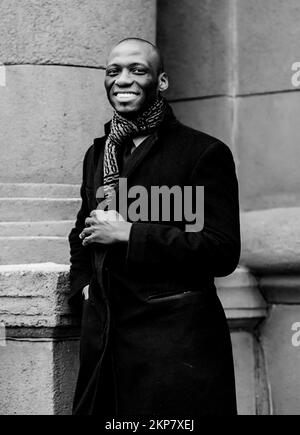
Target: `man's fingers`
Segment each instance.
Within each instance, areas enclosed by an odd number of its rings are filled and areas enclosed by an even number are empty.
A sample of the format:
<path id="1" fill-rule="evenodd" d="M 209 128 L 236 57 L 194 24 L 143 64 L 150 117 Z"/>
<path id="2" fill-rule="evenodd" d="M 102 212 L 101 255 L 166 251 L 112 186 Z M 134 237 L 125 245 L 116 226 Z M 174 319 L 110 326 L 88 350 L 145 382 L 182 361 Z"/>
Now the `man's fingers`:
<path id="1" fill-rule="evenodd" d="M 101 221 L 106 220 L 118 222 L 119 221 L 124 221 L 124 219 L 122 215 L 115 210 L 110 210 L 106 211 L 99 209 L 95 209 L 97 210 L 93 210 L 90 215 L 92 217 L 89 219 L 93 218 L 97 220 L 97 221 Z"/>
<path id="2" fill-rule="evenodd" d="M 82 240 L 83 239 L 88 236 L 92 234 L 94 230 L 94 227 L 90 226 L 88 227 L 87 227 L 83 230 L 79 236 Z"/>
<path id="3" fill-rule="evenodd" d="M 85 219 L 85 224 L 87 227 L 98 223 L 98 220 L 92 217 L 89 217 Z"/>
<path id="4" fill-rule="evenodd" d="M 92 243 L 94 238 L 94 234 L 93 234 L 89 236 L 84 238 L 82 244 L 84 246 L 88 245 Z"/>

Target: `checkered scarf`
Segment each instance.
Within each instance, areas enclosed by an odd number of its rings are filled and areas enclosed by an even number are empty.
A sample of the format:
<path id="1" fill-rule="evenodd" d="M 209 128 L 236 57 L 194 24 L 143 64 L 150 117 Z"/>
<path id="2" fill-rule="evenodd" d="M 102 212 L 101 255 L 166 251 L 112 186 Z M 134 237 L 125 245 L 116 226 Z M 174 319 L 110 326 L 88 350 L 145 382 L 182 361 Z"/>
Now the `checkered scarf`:
<path id="1" fill-rule="evenodd" d="M 111 123 L 111 129 L 105 144 L 104 155 L 104 179 L 103 188 L 106 206 L 107 204 L 108 206 L 114 196 L 115 190 L 119 177 L 119 171 L 117 159 L 118 154 L 122 148 L 122 146 L 127 138 L 132 137 L 151 134 L 159 125 L 162 121 L 166 110 L 167 104 L 166 100 L 159 98 L 149 108 L 134 120 L 128 120 L 116 112 L 115 111 Z"/>

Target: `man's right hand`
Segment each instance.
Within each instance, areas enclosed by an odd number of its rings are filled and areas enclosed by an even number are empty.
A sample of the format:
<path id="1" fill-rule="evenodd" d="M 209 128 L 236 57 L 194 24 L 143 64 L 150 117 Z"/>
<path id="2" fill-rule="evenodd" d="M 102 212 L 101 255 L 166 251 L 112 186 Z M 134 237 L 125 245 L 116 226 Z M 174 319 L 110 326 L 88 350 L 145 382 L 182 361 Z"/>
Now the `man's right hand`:
<path id="1" fill-rule="evenodd" d="M 82 291 L 82 293 L 84 297 L 85 300 L 88 300 L 89 298 L 89 285 L 88 285 L 84 287 Z"/>

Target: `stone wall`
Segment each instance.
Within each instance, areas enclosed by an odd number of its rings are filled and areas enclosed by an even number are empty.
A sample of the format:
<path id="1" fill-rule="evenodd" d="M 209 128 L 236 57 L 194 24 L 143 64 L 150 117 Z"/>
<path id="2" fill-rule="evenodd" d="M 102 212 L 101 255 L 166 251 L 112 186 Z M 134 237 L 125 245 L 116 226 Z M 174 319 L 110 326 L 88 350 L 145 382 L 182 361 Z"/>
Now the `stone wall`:
<path id="1" fill-rule="evenodd" d="M 267 365 L 266 378 L 272 399 L 269 411 L 276 414 L 300 413 L 299 400 L 299 351 L 292 342 L 293 326 L 300 321 L 299 291 L 300 253 L 300 182 L 299 114 L 300 94 L 292 83 L 292 65 L 299 61 L 300 5 L 298 0 L 223 0 L 184 1 L 162 0 L 158 2 L 158 42 L 164 52 L 166 66 L 170 73 L 171 85 L 169 97 L 178 116 L 184 123 L 218 137 L 229 145 L 234 155 L 239 181 L 240 191 L 242 242 L 241 264 L 249 268 L 256 277 L 269 305 L 269 315 L 266 321 L 253 332 L 252 339 L 261 344 Z"/>
<path id="2" fill-rule="evenodd" d="M 1 5 L 0 50 L 0 62 L 6 65 L 6 87 L 0 87 L 0 150 L 1 154 L 0 171 L 0 182 L 60 183 L 77 184 L 81 181 L 82 160 L 84 152 L 92 143 L 93 139 L 103 134 L 103 123 L 109 120 L 110 112 L 106 99 L 103 85 L 106 56 L 110 47 L 119 40 L 131 34 L 154 41 L 156 26 L 156 2 L 149 0 L 68 0 L 64 2 L 41 0 L 19 2 L 18 0 L 2 0 Z"/>

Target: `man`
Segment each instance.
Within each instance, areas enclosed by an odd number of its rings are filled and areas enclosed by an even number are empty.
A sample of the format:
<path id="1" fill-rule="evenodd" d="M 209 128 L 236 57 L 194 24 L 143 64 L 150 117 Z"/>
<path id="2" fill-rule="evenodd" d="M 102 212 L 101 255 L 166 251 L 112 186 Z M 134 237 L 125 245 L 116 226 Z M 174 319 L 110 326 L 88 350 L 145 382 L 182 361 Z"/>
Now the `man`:
<path id="1" fill-rule="evenodd" d="M 217 139 L 187 127 L 178 122 L 168 104 L 161 95 L 168 87 L 168 81 L 158 49 L 149 42 L 136 38 L 129 38 L 116 45 L 108 57 L 105 81 L 107 96 L 114 110 L 112 121 L 105 126 L 105 136 L 96 140 L 86 153 L 83 166 L 82 203 L 75 226 L 69 237 L 71 249 L 71 303 L 83 305 L 80 362 L 80 369 L 74 402 L 74 414 L 94 414 L 113 417 L 145 416 L 172 417 L 197 417 L 203 415 L 236 415 L 235 385 L 230 337 L 223 309 L 216 295 L 214 277 L 227 275 L 233 272 L 238 263 L 240 252 L 238 189 L 233 158 L 229 148 Z M 128 189 L 141 185 L 148 193 L 152 186 L 204 186 L 204 227 L 197 231 L 185 231 L 187 220 L 157 220 L 124 218 L 111 205 L 118 195 L 120 179 L 126 179 Z"/>

